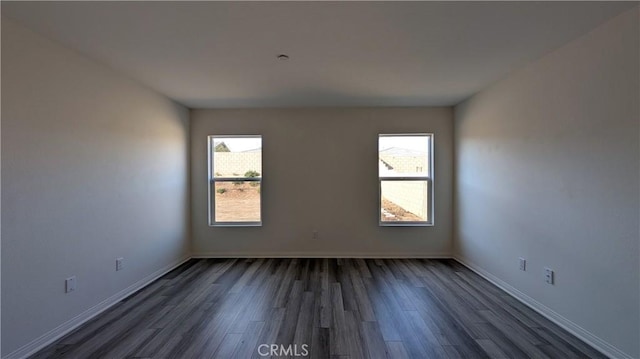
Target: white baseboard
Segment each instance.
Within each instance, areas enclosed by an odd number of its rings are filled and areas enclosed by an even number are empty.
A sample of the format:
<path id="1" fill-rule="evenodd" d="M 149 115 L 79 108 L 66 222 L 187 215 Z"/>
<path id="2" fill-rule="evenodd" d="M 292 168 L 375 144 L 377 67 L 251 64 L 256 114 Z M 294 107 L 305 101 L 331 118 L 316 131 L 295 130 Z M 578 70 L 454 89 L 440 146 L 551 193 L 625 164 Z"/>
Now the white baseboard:
<path id="1" fill-rule="evenodd" d="M 522 292 L 488 272 L 478 266 L 459 256 L 452 256 L 455 260 L 498 287 L 515 298 L 525 305 L 574 335 L 603 354 L 611 358 L 622 359 L 633 359 L 633 357 L 619 349 L 585 329 Z"/>
<path id="2" fill-rule="evenodd" d="M 18 349 L 7 355 L 4 359 L 24 358 L 29 356 L 67 334 L 81 325 L 95 317 L 127 297 L 189 260 L 192 257 L 188 256 L 151 274 L 92 307 L 73 318 Z"/>
<path id="3" fill-rule="evenodd" d="M 214 252 L 201 252 L 192 254 L 192 258 L 353 258 L 374 259 L 379 258 L 383 259 L 410 258 L 452 258 L 452 254 L 430 253 L 328 253 L 306 252 L 232 252 L 228 253 Z"/>

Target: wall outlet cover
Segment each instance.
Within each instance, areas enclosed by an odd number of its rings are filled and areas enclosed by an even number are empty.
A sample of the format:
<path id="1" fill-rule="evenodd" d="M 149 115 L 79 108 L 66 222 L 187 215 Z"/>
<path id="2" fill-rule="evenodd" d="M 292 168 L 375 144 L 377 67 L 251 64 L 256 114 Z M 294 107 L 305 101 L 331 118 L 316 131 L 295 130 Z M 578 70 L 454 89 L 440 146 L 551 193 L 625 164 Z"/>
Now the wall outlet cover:
<path id="1" fill-rule="evenodd" d="M 116 258 L 116 271 L 119 271 L 123 269 L 123 264 L 124 258 L 122 257 L 118 257 L 120 258 Z"/>
<path id="2" fill-rule="evenodd" d="M 76 289 L 76 278 L 77 277 L 73 276 L 68 278 L 65 280 L 65 293 L 69 293 L 75 291 Z"/>
<path id="3" fill-rule="evenodd" d="M 554 284 L 554 271 L 551 269 L 547 267 L 544 268 L 545 274 L 545 282 L 552 285 Z"/>

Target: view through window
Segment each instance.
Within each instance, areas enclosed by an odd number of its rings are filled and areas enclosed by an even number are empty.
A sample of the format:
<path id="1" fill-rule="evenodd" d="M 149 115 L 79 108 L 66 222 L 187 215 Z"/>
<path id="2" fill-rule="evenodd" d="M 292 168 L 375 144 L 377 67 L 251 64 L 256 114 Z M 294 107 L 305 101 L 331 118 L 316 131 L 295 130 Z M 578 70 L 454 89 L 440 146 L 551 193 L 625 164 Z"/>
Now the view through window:
<path id="1" fill-rule="evenodd" d="M 262 169 L 262 136 L 209 136 L 209 156 L 210 160 L 209 169 L 209 209 L 211 225 L 261 225 L 261 191 Z"/>
<path id="2" fill-rule="evenodd" d="M 432 189 L 433 185 L 432 172 L 432 142 L 433 136 L 429 134 L 400 134 L 396 135 L 379 135 L 379 160 L 380 206 L 380 225 L 429 225 L 433 224 L 432 205 Z"/>

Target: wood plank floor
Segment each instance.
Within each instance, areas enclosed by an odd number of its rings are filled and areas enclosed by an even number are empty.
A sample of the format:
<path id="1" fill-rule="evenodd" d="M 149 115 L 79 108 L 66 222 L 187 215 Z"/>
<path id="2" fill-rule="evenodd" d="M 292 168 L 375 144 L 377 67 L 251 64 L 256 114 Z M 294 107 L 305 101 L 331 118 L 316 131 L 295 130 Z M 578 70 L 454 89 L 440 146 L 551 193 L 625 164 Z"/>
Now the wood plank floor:
<path id="1" fill-rule="evenodd" d="M 194 259 L 121 302 L 66 336 L 35 354 L 32 358 L 260 358 L 271 349 L 260 344 L 280 344 L 294 352 L 277 352 L 283 357 L 306 353 L 313 358 L 605 358 L 601 354 L 453 260 L 399 259 Z"/>

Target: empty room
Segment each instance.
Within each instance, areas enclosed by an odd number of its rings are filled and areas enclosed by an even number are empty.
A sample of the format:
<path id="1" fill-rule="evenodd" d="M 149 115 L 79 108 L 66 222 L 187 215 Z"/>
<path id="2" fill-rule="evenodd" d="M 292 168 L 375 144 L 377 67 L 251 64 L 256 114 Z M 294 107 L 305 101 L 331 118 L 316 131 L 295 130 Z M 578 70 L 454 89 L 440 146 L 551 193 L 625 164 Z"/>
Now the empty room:
<path id="1" fill-rule="evenodd" d="M 317 358 L 321 359 L 484 358 L 640 358 L 640 4 L 633 1 L 512 2 L 165 1 L 1 1 L 0 358 L 181 358 Z"/>

